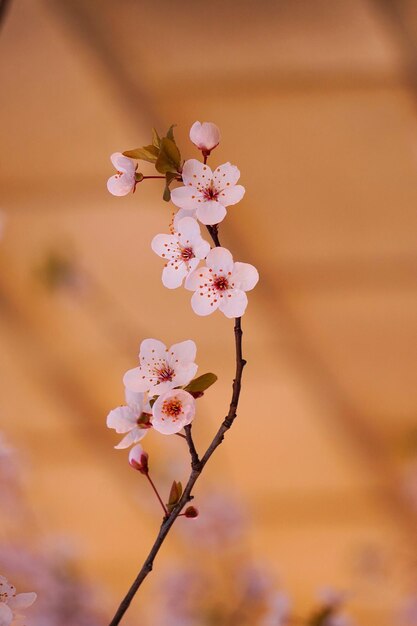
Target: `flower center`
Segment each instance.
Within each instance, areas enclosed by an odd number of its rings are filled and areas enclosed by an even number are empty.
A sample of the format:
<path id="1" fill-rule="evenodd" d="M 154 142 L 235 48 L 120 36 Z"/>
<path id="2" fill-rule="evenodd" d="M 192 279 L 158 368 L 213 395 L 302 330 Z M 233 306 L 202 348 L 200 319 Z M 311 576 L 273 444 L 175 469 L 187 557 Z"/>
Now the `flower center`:
<path id="1" fill-rule="evenodd" d="M 219 291 L 224 291 L 228 289 L 229 288 L 229 284 L 228 279 L 224 276 L 217 276 L 213 282 L 213 287 Z"/>
<path id="2" fill-rule="evenodd" d="M 182 412 L 182 405 L 181 401 L 177 398 L 172 398 L 172 399 L 164 401 L 162 407 L 162 411 L 166 416 L 172 418 L 175 422 L 178 418 L 178 417 Z"/>
<path id="3" fill-rule="evenodd" d="M 210 186 L 205 189 L 203 193 L 206 200 L 216 200 L 219 194 L 219 193 L 214 187 L 212 182 Z"/>
<path id="4" fill-rule="evenodd" d="M 155 373 L 157 377 L 159 383 L 169 381 L 171 382 L 175 373 L 175 372 L 171 367 L 166 364 L 163 365 L 163 366 L 159 368 L 155 368 Z"/>
<path id="5" fill-rule="evenodd" d="M 187 247 L 185 248 L 181 248 L 180 253 L 181 259 L 184 261 L 188 261 L 195 257 L 193 250 L 191 247 Z"/>

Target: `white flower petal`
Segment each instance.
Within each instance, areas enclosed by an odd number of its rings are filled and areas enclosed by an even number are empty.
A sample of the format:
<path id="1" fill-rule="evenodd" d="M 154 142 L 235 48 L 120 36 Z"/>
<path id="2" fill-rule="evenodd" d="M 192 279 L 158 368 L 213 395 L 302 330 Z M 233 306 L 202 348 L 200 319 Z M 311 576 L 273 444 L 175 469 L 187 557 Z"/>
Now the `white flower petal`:
<path id="1" fill-rule="evenodd" d="M 6 604 L 1 602 L 0 605 L 0 626 L 10 626 L 12 622 L 13 618 L 13 614 L 11 610 Z"/>
<path id="2" fill-rule="evenodd" d="M 162 275 L 162 282 L 164 286 L 170 289 L 174 289 L 180 287 L 182 283 L 188 272 L 187 267 L 185 263 L 181 261 L 175 264 L 172 262 L 167 265 L 163 270 Z"/>
<path id="3" fill-rule="evenodd" d="M 243 197 L 245 193 L 245 188 L 241 185 L 236 185 L 231 187 L 228 187 L 220 192 L 218 198 L 221 203 L 225 206 L 229 206 L 234 205 L 240 201 Z"/>
<path id="4" fill-rule="evenodd" d="M 176 213 L 174 217 L 173 224 L 174 230 L 178 232 L 178 221 L 185 217 L 191 217 L 196 218 L 196 209 L 190 209 L 180 208 Z"/>
<path id="5" fill-rule="evenodd" d="M 195 210 L 199 204 L 199 200 L 204 197 L 195 187 L 191 186 L 182 186 L 171 190 L 171 199 L 175 206 L 185 210 Z"/>
<path id="6" fill-rule="evenodd" d="M 132 448 L 129 453 L 129 462 L 131 465 L 133 460 L 137 465 L 141 465 L 142 457 L 145 453 L 145 452 L 140 444 L 138 444 L 133 447 Z"/>
<path id="7" fill-rule="evenodd" d="M 207 293 L 196 290 L 191 299 L 191 305 L 194 312 L 198 315 L 202 316 L 206 316 L 212 313 L 219 307 L 220 303 L 220 299 L 217 299 L 217 302 L 214 302 L 214 299 L 208 297 Z"/>
<path id="8" fill-rule="evenodd" d="M 142 366 L 142 360 L 147 362 L 151 361 L 151 362 L 155 359 L 165 359 L 167 350 L 165 344 L 161 341 L 154 339 L 150 338 L 144 340 L 141 342 L 139 355 L 141 362 Z"/>
<path id="9" fill-rule="evenodd" d="M 178 239 L 183 246 L 190 244 L 197 238 L 201 238 L 201 234 L 199 225 L 196 219 L 189 217 L 184 217 L 177 221 L 176 227 L 176 231 L 178 235 Z"/>
<path id="10" fill-rule="evenodd" d="M 129 431 L 135 427 L 137 419 L 139 416 L 131 407 L 127 406 L 121 406 L 110 411 L 107 417 L 106 423 L 108 428 L 114 429 L 119 434 L 125 433 Z"/>
<path id="11" fill-rule="evenodd" d="M 195 361 L 197 348 L 195 342 L 192 340 L 187 340 L 172 345 L 169 350 L 170 360 L 173 367 L 177 364 L 180 365 L 187 365 Z"/>
<path id="12" fill-rule="evenodd" d="M 208 186 L 212 178 L 212 172 L 209 166 L 195 159 L 190 159 L 185 161 L 182 172 L 183 181 L 185 186 L 194 187 L 200 191 Z"/>
<path id="13" fill-rule="evenodd" d="M 196 266 L 197 264 L 198 266 L 198 260 L 205 259 L 210 251 L 210 244 L 206 241 L 202 239 L 199 243 L 194 243 L 193 246 L 194 253 L 197 260 Z"/>
<path id="14" fill-rule="evenodd" d="M 185 288 L 189 290 L 194 291 L 202 285 L 208 281 L 211 281 L 211 273 L 207 267 L 200 267 L 192 272 L 186 279 L 184 284 Z"/>
<path id="15" fill-rule="evenodd" d="M 142 392 L 138 392 L 132 391 L 126 388 L 125 389 L 125 396 L 126 404 L 132 408 L 138 415 L 142 413 L 145 400 L 145 394 Z"/>
<path id="16" fill-rule="evenodd" d="M 221 190 L 234 186 L 240 178 L 240 172 L 238 168 L 234 165 L 230 164 L 230 162 L 228 162 L 216 168 L 213 173 L 213 179 L 216 189 Z"/>
<path id="17" fill-rule="evenodd" d="M 257 270 L 253 265 L 246 263 L 236 262 L 233 269 L 232 274 L 232 280 L 237 288 L 246 291 L 253 289 L 259 280 L 259 274 Z"/>
<path id="18" fill-rule="evenodd" d="M 117 174 L 109 178 L 107 182 L 107 188 L 109 192 L 113 195 L 118 196 L 123 196 L 129 194 L 133 190 L 135 183 L 135 178 L 126 174 L 121 175 Z"/>
<path id="19" fill-rule="evenodd" d="M 125 449 L 144 438 L 147 433 L 148 429 L 133 428 L 129 433 L 128 432 L 118 445 L 114 446 L 116 450 L 117 449 Z"/>
<path id="20" fill-rule="evenodd" d="M 226 209 L 223 204 L 218 201 L 214 200 L 208 200 L 202 202 L 198 204 L 196 213 L 199 221 L 205 225 L 212 225 L 220 223 L 223 220 L 227 213 Z"/>
<path id="21" fill-rule="evenodd" d="M 226 317 L 230 318 L 234 318 L 241 317 L 244 313 L 246 309 L 248 301 L 247 297 L 245 292 L 238 289 L 233 290 L 229 290 L 226 297 L 222 299 L 219 307 Z"/>
<path id="22" fill-rule="evenodd" d="M 117 171 L 125 173 L 134 174 L 136 167 L 135 163 L 133 160 L 119 152 L 111 154 L 110 158 L 113 165 Z"/>
<path id="23" fill-rule="evenodd" d="M 151 243 L 151 247 L 154 252 L 161 257 L 169 259 L 174 257 L 178 252 L 178 237 L 175 235 L 161 234 L 157 234 L 153 239 Z"/>
<path id="24" fill-rule="evenodd" d="M 198 120 L 192 126 L 190 130 L 190 140 L 201 150 L 205 150 L 210 151 L 218 145 L 220 141 L 220 133 L 219 129 L 215 124 L 208 122 L 204 122 L 201 124 Z"/>
<path id="25" fill-rule="evenodd" d="M 196 364 L 192 363 L 182 367 L 178 367 L 174 378 L 173 379 L 174 387 L 187 385 L 195 376 L 196 372 L 197 374 L 198 367 Z"/>
<path id="26" fill-rule="evenodd" d="M 130 391 L 135 392 L 146 392 L 149 388 L 149 377 L 146 372 L 141 368 L 137 367 L 127 371 L 123 377 L 123 383 L 126 388 Z"/>
<path id="27" fill-rule="evenodd" d="M 215 274 L 226 274 L 229 272 L 233 272 L 234 265 L 232 255 L 228 249 L 221 247 L 216 247 L 211 250 L 207 256 L 206 263 L 208 268 L 212 269 Z"/>
<path id="28" fill-rule="evenodd" d="M 37 598 L 37 594 L 33 592 L 26 593 L 20 593 L 15 596 L 8 601 L 8 606 L 14 611 L 18 611 L 22 609 L 25 609 L 29 607 L 34 603 Z"/>

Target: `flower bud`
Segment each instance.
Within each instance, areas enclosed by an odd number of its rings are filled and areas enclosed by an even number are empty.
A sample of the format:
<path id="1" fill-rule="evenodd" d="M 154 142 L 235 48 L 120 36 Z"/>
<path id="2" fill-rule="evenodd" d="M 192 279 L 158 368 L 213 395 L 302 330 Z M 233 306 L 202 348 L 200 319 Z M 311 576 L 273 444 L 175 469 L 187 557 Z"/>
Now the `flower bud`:
<path id="1" fill-rule="evenodd" d="M 129 456 L 129 463 L 133 469 L 134 469 L 145 475 L 148 474 L 148 454 L 145 452 L 140 444 L 136 444 L 130 451 Z"/>
<path id="2" fill-rule="evenodd" d="M 199 514 L 198 509 L 197 509 L 193 506 L 188 506 L 184 513 L 185 517 L 190 518 L 194 518 L 198 517 Z"/>
<path id="3" fill-rule="evenodd" d="M 203 155 L 208 156 L 213 149 L 220 143 L 220 133 L 219 129 L 215 124 L 208 122 L 201 123 L 198 121 L 193 124 L 190 130 L 190 140 L 202 151 Z"/>

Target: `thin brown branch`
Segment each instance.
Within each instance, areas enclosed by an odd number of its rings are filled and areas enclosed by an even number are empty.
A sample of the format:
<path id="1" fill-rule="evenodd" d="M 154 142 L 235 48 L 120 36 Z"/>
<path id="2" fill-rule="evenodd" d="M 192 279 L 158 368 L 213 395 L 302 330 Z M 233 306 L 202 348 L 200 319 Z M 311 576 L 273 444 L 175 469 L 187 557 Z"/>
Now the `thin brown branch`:
<path id="1" fill-rule="evenodd" d="M 198 457 L 191 435 L 191 428 L 187 431 L 187 427 L 185 427 L 186 436 L 192 460 L 192 470 L 181 498 L 169 515 L 163 519 L 158 535 L 143 565 L 131 587 L 122 601 L 109 626 L 118 626 L 129 607 L 134 597 L 144 580 L 153 568 L 154 561 L 171 528 L 183 509 L 192 498 L 192 491 L 205 466 L 215 451 L 222 442 L 226 433 L 231 427 L 236 418 L 238 405 L 240 396 L 243 370 L 246 363 L 242 355 L 242 339 L 241 318 L 235 318 L 234 330 L 236 361 L 235 377 L 233 382 L 231 399 L 228 413 L 202 458 L 196 462 Z M 220 246 L 216 227 L 207 227 L 216 246 Z"/>
<path id="2" fill-rule="evenodd" d="M 191 459 L 191 465 L 193 469 L 198 469 L 200 464 L 199 458 L 193 439 L 191 429 L 192 427 L 190 423 L 184 427 L 185 435 L 188 445 L 190 453 Z"/>

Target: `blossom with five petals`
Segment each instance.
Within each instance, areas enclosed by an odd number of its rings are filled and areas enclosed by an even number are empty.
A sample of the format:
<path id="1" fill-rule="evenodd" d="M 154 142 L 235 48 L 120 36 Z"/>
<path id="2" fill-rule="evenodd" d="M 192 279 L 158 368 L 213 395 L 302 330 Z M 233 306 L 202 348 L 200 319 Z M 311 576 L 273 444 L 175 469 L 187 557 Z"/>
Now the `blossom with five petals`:
<path id="1" fill-rule="evenodd" d="M 0 575 L 0 626 L 8 626 L 22 624 L 23 617 L 20 613 L 21 610 L 30 607 L 35 601 L 37 597 L 37 594 L 33 592 L 16 594 L 16 588 L 8 582 L 6 578 Z"/>
<path id="2" fill-rule="evenodd" d="M 202 316 L 209 315 L 218 308 L 229 318 L 241 317 L 245 311 L 248 300 L 245 292 L 254 288 L 259 279 L 259 273 L 253 265 L 239 262 L 234 263 L 232 255 L 226 248 L 216 247 L 210 251 L 206 259 L 206 267 L 200 267 L 190 274 L 185 283 L 187 289 L 194 291 L 191 301 L 192 307 L 195 313 Z"/>
<path id="3" fill-rule="evenodd" d="M 166 261 L 162 274 L 162 281 L 165 287 L 172 289 L 180 287 L 185 277 L 189 275 L 198 265 L 200 260 L 205 258 L 210 250 L 210 244 L 201 238 L 200 229 L 197 221 L 191 217 L 184 217 L 175 223 L 173 234 L 159 234 L 154 237 L 151 244 L 152 250 Z"/>
<path id="4" fill-rule="evenodd" d="M 192 126 L 190 130 L 190 140 L 201 150 L 203 154 L 208 156 L 213 149 L 220 143 L 220 130 L 215 124 L 208 122 L 201 123 L 197 120 Z"/>
<path id="5" fill-rule="evenodd" d="M 110 193 L 116 196 L 122 196 L 126 195 L 135 189 L 136 181 L 135 176 L 136 166 L 133 160 L 125 156 L 120 151 L 112 154 L 110 158 L 112 163 L 117 170 L 117 174 L 109 178 L 107 182 L 107 188 Z"/>
<path id="6" fill-rule="evenodd" d="M 188 340 L 173 345 L 168 349 L 161 341 L 154 339 L 147 339 L 141 342 L 139 357 L 140 366 L 125 373 L 123 380 L 125 387 L 131 391 L 138 392 L 148 391 L 150 395 L 159 395 L 171 389 L 188 384 L 195 375 L 198 367 L 194 362 L 196 355 L 196 346 L 193 340 Z"/>
<path id="7" fill-rule="evenodd" d="M 244 186 L 236 184 L 240 176 L 240 172 L 238 168 L 228 162 L 218 167 L 213 172 L 210 167 L 195 159 L 190 159 L 184 163 L 182 174 L 184 186 L 171 190 L 171 199 L 178 208 L 195 210 L 196 216 L 200 222 L 206 225 L 213 225 L 222 221 L 226 215 L 226 207 L 235 204 L 241 200 L 245 192 Z"/>
<path id="8" fill-rule="evenodd" d="M 185 426 L 191 423 L 195 415 L 195 398 L 189 393 L 181 389 L 173 389 L 158 397 L 152 408 L 152 425 L 154 429 L 163 434 L 174 434 L 179 432 Z"/>
<path id="9" fill-rule="evenodd" d="M 115 446 L 116 449 L 124 449 L 139 441 L 146 435 L 147 431 L 151 426 L 150 422 L 151 410 L 150 405 L 145 400 L 145 393 L 131 391 L 126 388 L 125 391 L 126 405 L 118 407 L 110 411 L 107 417 L 107 427 L 114 429 L 116 433 L 125 435 L 118 445 Z"/>

